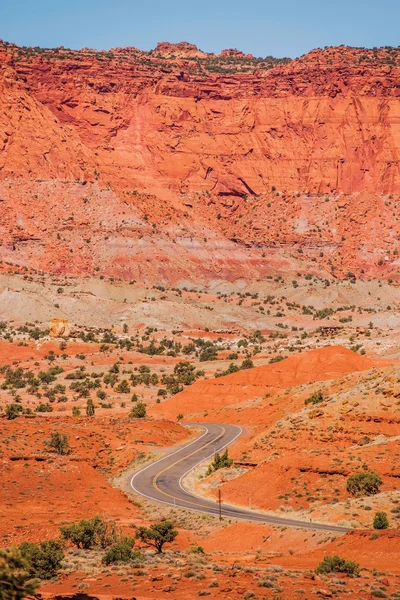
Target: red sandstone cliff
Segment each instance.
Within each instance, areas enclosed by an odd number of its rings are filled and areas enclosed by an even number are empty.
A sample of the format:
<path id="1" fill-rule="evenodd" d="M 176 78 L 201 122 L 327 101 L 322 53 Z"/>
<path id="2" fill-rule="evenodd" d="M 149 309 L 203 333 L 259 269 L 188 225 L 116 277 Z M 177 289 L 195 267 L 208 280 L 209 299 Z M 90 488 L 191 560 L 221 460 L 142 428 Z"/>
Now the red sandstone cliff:
<path id="1" fill-rule="evenodd" d="M 2 43 L 0 51 L 0 258 L 35 268 L 88 274 L 96 271 L 155 282 L 166 281 L 260 278 L 276 269 L 292 271 L 311 268 L 322 273 L 396 276 L 400 231 L 397 211 L 400 189 L 400 51 L 391 48 L 372 51 L 340 47 L 317 50 L 295 61 L 262 60 L 230 50 L 214 56 L 203 53 L 190 44 L 162 44 L 149 54 L 133 48 L 115 49 L 109 52 L 28 49 Z"/>

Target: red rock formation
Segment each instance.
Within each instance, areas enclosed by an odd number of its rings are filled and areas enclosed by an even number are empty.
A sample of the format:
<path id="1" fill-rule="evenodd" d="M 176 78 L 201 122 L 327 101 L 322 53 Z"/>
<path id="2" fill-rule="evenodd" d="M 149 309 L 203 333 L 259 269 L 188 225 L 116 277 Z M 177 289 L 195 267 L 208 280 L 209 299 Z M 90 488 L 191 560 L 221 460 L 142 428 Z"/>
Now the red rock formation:
<path id="1" fill-rule="evenodd" d="M 207 54 L 198 49 L 196 45 L 186 42 L 182 42 L 174 44 L 167 42 L 159 42 L 153 52 L 167 58 L 206 58 Z"/>
<path id="2" fill-rule="evenodd" d="M 296 61 L 284 61 L 271 69 L 274 60 L 206 55 L 190 44 L 160 44 L 152 54 L 128 47 L 107 52 L 32 49 L 0 44 L 0 257 L 34 268 L 92 274 L 95 268 L 127 278 L 161 281 L 259 278 L 276 269 L 294 271 L 312 267 L 317 272 L 396 276 L 400 233 L 397 208 L 400 190 L 399 144 L 400 140 L 400 51 L 396 49 L 363 50 L 341 47 L 314 51 Z"/>
<path id="3" fill-rule="evenodd" d="M 250 59 L 254 58 L 252 54 L 247 54 L 247 55 L 243 52 L 236 49 L 225 49 L 221 51 L 220 56 L 220 57 L 225 58 L 237 58 L 241 59 L 246 58 Z"/>

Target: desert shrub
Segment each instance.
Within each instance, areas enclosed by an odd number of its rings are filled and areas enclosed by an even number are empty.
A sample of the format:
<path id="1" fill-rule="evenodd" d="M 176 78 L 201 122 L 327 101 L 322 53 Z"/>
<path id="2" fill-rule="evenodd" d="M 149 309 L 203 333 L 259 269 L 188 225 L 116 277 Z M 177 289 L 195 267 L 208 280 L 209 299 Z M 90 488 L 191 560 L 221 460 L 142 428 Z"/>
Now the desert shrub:
<path id="1" fill-rule="evenodd" d="M 48 403 L 41 403 L 35 408 L 35 412 L 45 413 L 48 412 L 53 412 L 53 407 Z"/>
<path id="2" fill-rule="evenodd" d="M 134 406 L 132 408 L 130 412 L 130 418 L 134 418 L 137 419 L 141 418 L 145 418 L 147 413 L 146 406 L 143 402 L 136 402 Z"/>
<path id="3" fill-rule="evenodd" d="M 207 476 L 211 474 L 219 469 L 224 468 L 228 468 L 233 464 L 233 460 L 229 458 L 228 453 L 228 448 L 222 454 L 216 453 L 213 461 L 209 466 L 206 473 Z"/>
<path id="4" fill-rule="evenodd" d="M 139 527 L 135 536 L 146 545 L 154 547 L 158 553 L 161 553 L 165 543 L 169 543 L 173 541 L 179 533 L 175 530 L 172 522 L 165 520 L 155 524 L 152 524 L 149 528 L 143 527 Z"/>
<path id="5" fill-rule="evenodd" d="M 323 394 L 321 390 L 318 391 L 313 393 L 305 400 L 305 405 L 312 404 L 317 404 L 323 402 L 324 398 Z"/>
<path id="6" fill-rule="evenodd" d="M 335 310 L 331 308 L 323 308 L 325 309 L 317 310 L 315 313 L 313 318 L 316 319 L 324 319 L 334 314 L 335 312 Z"/>
<path id="7" fill-rule="evenodd" d="M 185 385 L 190 385 L 196 380 L 195 367 L 190 362 L 183 361 L 176 364 L 174 368 L 174 374 L 177 379 L 178 383 L 182 383 Z"/>
<path id="8" fill-rule="evenodd" d="M 130 392 L 130 388 L 129 384 L 127 380 L 123 380 L 115 387 L 115 391 L 119 393 L 129 394 Z"/>
<path id="9" fill-rule="evenodd" d="M 373 528 L 379 530 L 386 529 L 389 527 L 389 523 L 388 518 L 386 513 L 382 511 L 383 512 L 377 512 L 373 520 Z"/>
<path id="10" fill-rule="evenodd" d="M 345 573 L 352 576 L 358 576 L 360 571 L 359 564 L 354 561 L 350 561 L 338 556 L 337 554 L 333 556 L 326 556 L 319 564 L 316 569 L 316 574 L 326 574 L 334 572 L 341 573 Z"/>
<path id="11" fill-rule="evenodd" d="M 205 552 L 202 546 L 198 545 L 192 545 L 189 550 L 190 553 L 195 554 L 205 554 Z"/>
<path id="12" fill-rule="evenodd" d="M 111 546 L 103 557 L 102 562 L 108 565 L 118 563 L 125 563 L 129 562 L 134 558 L 136 554 L 133 549 L 135 543 L 135 539 L 130 537 L 122 537 Z"/>
<path id="13" fill-rule="evenodd" d="M 247 358 L 243 360 L 240 366 L 240 369 L 243 370 L 250 369 L 254 367 L 254 364 L 252 360 L 248 358 Z"/>
<path id="14" fill-rule="evenodd" d="M 53 451 L 60 455 L 66 455 L 70 453 L 70 448 L 68 438 L 66 434 L 61 434 L 58 432 L 52 432 L 49 440 L 47 440 L 43 443 Z"/>
<path id="15" fill-rule="evenodd" d="M 374 589 L 370 591 L 372 597 L 377 598 L 388 598 L 388 595 L 382 590 L 378 589 Z"/>
<path id="16" fill-rule="evenodd" d="M 269 362 L 271 364 L 279 362 L 285 359 L 285 357 L 281 355 L 277 355 L 277 356 L 271 358 Z"/>
<path id="17" fill-rule="evenodd" d="M 95 407 L 92 399 L 88 398 L 90 399 L 87 400 L 86 411 L 87 416 L 94 416 L 95 412 Z"/>
<path id="18" fill-rule="evenodd" d="M 19 550 L 23 558 L 27 561 L 29 573 L 34 577 L 42 579 L 50 579 L 56 576 L 61 569 L 62 562 L 64 558 L 63 543 L 59 540 L 48 540 L 37 544 L 29 542 L 24 542 L 20 545 Z"/>
<path id="19" fill-rule="evenodd" d="M 5 413 L 7 417 L 7 419 L 12 420 L 18 417 L 23 411 L 23 407 L 19 404 L 15 402 L 8 405 L 7 406 L 5 410 Z"/>
<path id="20" fill-rule="evenodd" d="M 353 474 L 348 478 L 346 488 L 349 493 L 353 495 L 373 495 L 379 492 L 379 489 L 382 484 L 382 479 L 376 472 L 372 471 L 366 471 Z"/>
<path id="21" fill-rule="evenodd" d="M 239 371 L 240 370 L 238 366 L 233 363 L 230 363 L 229 368 L 224 371 L 215 374 L 215 376 L 216 378 L 225 376 Z"/>
<path id="22" fill-rule="evenodd" d="M 97 516 L 87 520 L 83 519 L 68 526 L 61 527 L 60 531 L 63 538 L 69 541 L 78 548 L 85 549 L 89 549 L 96 546 L 106 548 L 113 544 L 117 538 L 117 533 L 114 521 L 105 521 Z"/>
<path id="23" fill-rule="evenodd" d="M 0 600 L 22 600 L 27 597 L 33 597 L 40 582 L 33 580 L 29 571 L 29 567 L 28 563 L 16 546 L 12 546 L 9 550 L 0 550 Z"/>
<path id="24" fill-rule="evenodd" d="M 200 362 L 211 361 L 216 360 L 217 358 L 217 348 L 212 345 L 214 344 L 210 343 L 210 345 L 206 345 L 201 351 L 199 355 L 199 358 Z"/>

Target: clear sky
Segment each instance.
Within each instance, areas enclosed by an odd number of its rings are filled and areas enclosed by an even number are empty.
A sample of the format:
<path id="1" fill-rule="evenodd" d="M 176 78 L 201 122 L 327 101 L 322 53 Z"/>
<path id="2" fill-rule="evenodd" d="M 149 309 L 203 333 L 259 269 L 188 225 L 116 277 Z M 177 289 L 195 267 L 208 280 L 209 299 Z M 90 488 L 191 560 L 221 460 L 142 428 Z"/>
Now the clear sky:
<path id="1" fill-rule="evenodd" d="M 49 47 L 62 46 L 73 48 L 89 47 L 99 49 L 121 46 L 135 46 L 145 50 L 153 49 L 158 41 L 189 41 L 207 52 L 218 52 L 224 48 L 235 48 L 263 57 L 267 55 L 296 57 L 316 47 L 345 44 L 355 46 L 400 46 L 400 0 L 152 0 L 0 0 L 0 38 L 21 45 Z"/>

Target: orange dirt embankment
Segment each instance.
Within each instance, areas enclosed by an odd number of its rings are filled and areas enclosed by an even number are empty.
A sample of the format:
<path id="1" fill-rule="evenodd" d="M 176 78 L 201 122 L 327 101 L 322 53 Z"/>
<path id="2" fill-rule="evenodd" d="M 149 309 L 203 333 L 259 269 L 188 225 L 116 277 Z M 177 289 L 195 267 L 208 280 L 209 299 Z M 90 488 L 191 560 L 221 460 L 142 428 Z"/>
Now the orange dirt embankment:
<path id="1" fill-rule="evenodd" d="M 333 380 L 349 373 L 363 371 L 380 366 L 391 365 L 391 361 L 370 358 L 359 355 L 343 347 L 337 346 L 314 350 L 292 356 L 280 362 L 253 368 L 215 379 L 198 381 L 187 389 L 152 409 L 153 414 L 175 419 L 178 414 L 183 414 L 186 420 L 212 421 L 217 414 L 225 419 L 230 418 L 232 423 L 238 422 L 244 423 L 260 411 L 262 407 L 247 408 L 249 401 L 262 399 L 267 394 L 273 396 L 279 391 L 313 382 Z M 225 411 L 220 410 L 230 406 L 241 409 L 235 416 L 235 410 Z M 271 410 L 264 406 L 266 411 Z"/>
<path id="2" fill-rule="evenodd" d="M 386 50 L 372 51 L 342 47 L 317 50 L 297 60 L 270 69 L 266 61 L 246 64 L 246 57 L 236 56 L 233 74 L 229 55 L 218 56 L 221 73 L 204 57 L 194 60 L 180 52 L 161 57 L 128 48 L 108 52 L 56 50 L 40 52 L 0 43 L 0 255 L 3 260 L 56 273 L 103 274 L 153 282 L 258 279 L 278 269 L 292 272 L 312 267 L 322 273 L 397 276 L 400 222 L 397 209 L 400 190 L 400 101 L 398 93 L 400 50 L 393 49 L 389 65 Z"/>
<path id="3" fill-rule="evenodd" d="M 344 537 L 340 537 L 318 549 L 314 549 L 310 552 L 306 551 L 295 555 L 277 559 L 277 563 L 290 568 L 297 568 L 301 569 L 314 568 L 326 556 L 338 555 L 344 556 L 349 560 L 356 560 L 363 568 L 380 570 L 390 574 L 400 575 L 400 530 L 385 530 L 380 532 L 362 531 L 354 531 L 347 533 Z"/>

